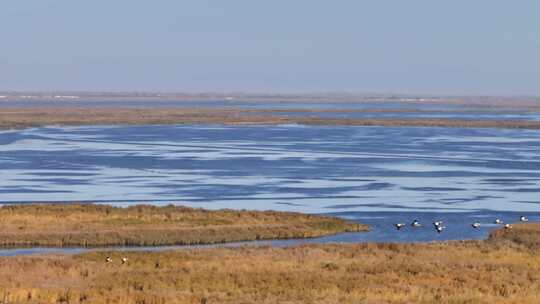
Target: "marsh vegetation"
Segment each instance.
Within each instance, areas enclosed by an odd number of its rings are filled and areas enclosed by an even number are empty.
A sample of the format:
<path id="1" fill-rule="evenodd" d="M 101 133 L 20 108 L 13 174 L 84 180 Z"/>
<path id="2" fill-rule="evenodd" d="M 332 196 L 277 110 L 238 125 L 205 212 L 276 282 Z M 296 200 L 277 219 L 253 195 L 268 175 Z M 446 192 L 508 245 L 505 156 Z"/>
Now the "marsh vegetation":
<path id="1" fill-rule="evenodd" d="M 308 238 L 347 232 L 368 230 L 367 226 L 332 217 L 310 215 L 288 212 L 264 211 L 245 211 L 223 210 L 212 211 L 171 205 L 163 207 L 144 205 L 121 208 L 103 205 L 85 204 L 35 204 L 31 205 L 10 205 L 0 208 L 0 246 L 7 247 L 50 246 L 56 247 L 75 246 L 91 247 L 120 245 L 125 246 L 144 246 L 206 244 L 253 240 L 303 238 Z"/>

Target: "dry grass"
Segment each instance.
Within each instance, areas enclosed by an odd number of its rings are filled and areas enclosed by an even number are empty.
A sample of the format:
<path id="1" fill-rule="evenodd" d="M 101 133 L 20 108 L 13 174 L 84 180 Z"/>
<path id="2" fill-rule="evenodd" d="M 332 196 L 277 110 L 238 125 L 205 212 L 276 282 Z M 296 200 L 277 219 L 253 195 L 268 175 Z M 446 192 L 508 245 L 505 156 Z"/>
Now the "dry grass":
<path id="1" fill-rule="evenodd" d="M 82 204 L 39 204 L 37 205 L 11 205 L 0 208 L 0 246 L 9 247 L 40 246 L 108 246 L 113 245 L 144 246 L 191 244 L 203 244 L 262 239 L 277 239 L 314 237 L 339 233 L 347 231 L 357 231 L 368 230 L 366 226 L 331 217 L 306 215 L 297 213 L 268 211 L 263 212 L 226 210 L 212 211 L 176 206 L 157 207 L 140 205 L 127 208 L 118 208 L 102 205 Z"/>
<path id="2" fill-rule="evenodd" d="M 132 124 L 136 125 L 149 124 L 194 124 L 203 123 L 236 125 L 241 124 L 281 124 L 294 123 L 310 125 L 342 125 L 365 126 L 391 126 L 440 127 L 505 128 L 540 129 L 540 121 L 484 120 L 424 119 L 347 119 L 319 118 L 310 116 L 310 113 L 329 111 L 316 109 L 308 110 L 290 109 L 286 112 L 293 112 L 297 111 L 308 112 L 306 116 L 288 117 L 276 115 L 283 110 L 258 110 L 225 108 L 221 109 L 199 108 L 146 108 L 142 109 L 130 108 L 2 108 L 0 112 L 0 129 L 34 127 L 48 125 L 116 125 L 121 124 L 125 125 Z M 344 110 L 336 112 L 377 112 L 369 110 Z"/>
<path id="3" fill-rule="evenodd" d="M 490 240 L 494 242 L 497 241 L 510 241 L 519 244 L 525 245 L 532 249 L 536 250 L 540 250 L 540 223 L 531 223 L 523 224 L 514 224 L 512 229 L 502 229 L 494 231 L 490 236 Z"/>
<path id="4" fill-rule="evenodd" d="M 150 253 L 96 252 L 73 256 L 53 256 L 0 258 L 0 302 L 3 297 L 7 303 L 247 303 L 518 303 L 540 303 L 540 254 L 536 247 L 540 238 L 538 226 L 522 225 L 511 231 L 494 234 L 490 240 L 423 244 L 312 245 L 287 248 L 264 248 L 205 249 Z M 525 231 L 532 232 L 531 236 L 516 243 L 513 236 Z M 130 261 L 123 266 L 119 259 L 126 255 Z M 113 263 L 105 263 L 105 256 L 113 257 Z"/>
<path id="5" fill-rule="evenodd" d="M 295 122 L 297 123 L 309 125 L 335 125 L 358 126 L 378 126 L 401 127 L 434 127 L 457 128 L 493 128 L 516 129 L 540 129 L 540 121 L 494 120 L 471 120 L 449 119 L 364 119 L 344 119 L 322 118 L 312 118 L 298 117 Z"/>
<path id="6" fill-rule="evenodd" d="M 184 108 L 146 108 L 142 109 L 126 108 L 5 108 L 0 110 L 0 129 L 35 127 L 47 125 L 106 125 L 131 124 L 135 125 L 150 124 L 194 124 L 199 123 L 230 124 L 274 124 L 283 122 L 281 118 L 262 115 L 246 115 L 253 111 L 247 110 Z"/>

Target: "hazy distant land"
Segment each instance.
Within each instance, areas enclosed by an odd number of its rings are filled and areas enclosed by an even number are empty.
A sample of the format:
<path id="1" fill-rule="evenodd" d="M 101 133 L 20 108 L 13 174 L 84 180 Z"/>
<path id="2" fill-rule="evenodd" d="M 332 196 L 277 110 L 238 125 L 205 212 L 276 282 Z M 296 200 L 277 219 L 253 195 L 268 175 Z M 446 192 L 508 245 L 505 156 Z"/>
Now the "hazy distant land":
<path id="1" fill-rule="evenodd" d="M 518 111 L 536 113 L 540 112 L 540 97 L 454 96 L 415 95 L 397 94 L 361 94 L 339 93 L 304 94 L 277 94 L 229 93 L 176 93 L 112 92 L 0 92 L 0 129 L 35 127 L 47 125 L 77 125 L 158 124 L 269 124 L 344 125 L 367 126 L 420 126 L 443 127 L 507 128 L 540 129 L 540 121 L 502 119 L 483 120 L 479 119 L 441 118 L 387 118 L 365 115 L 361 118 L 320 117 L 319 113 L 412 113 L 423 114 L 429 107 L 440 106 L 439 112 L 472 113 L 478 112 L 503 114 Z M 330 105 L 325 107 L 306 108 L 305 103 Z M 275 109 L 276 104 L 283 104 L 287 109 Z M 332 108 L 332 103 L 340 103 L 341 108 Z M 237 105 L 256 105 L 256 109 Z M 217 106 L 209 106 L 208 102 L 217 102 Z M 280 115 L 285 111 L 296 115 Z M 91 107 L 84 106 L 86 102 L 92 103 Z M 266 106 L 273 103 L 274 108 Z M 154 102 L 160 106 L 153 107 Z M 443 109 L 446 105 L 451 108 Z"/>
<path id="2" fill-rule="evenodd" d="M 358 103 L 367 102 L 397 102 L 423 104 L 435 103 L 458 104 L 470 107 L 500 107 L 523 108 L 533 108 L 540 109 L 540 96 L 482 96 L 415 94 L 403 94 L 379 93 L 367 94 L 338 92 L 334 93 L 306 93 L 302 94 L 280 93 L 254 93 L 238 92 L 216 93 L 209 92 L 203 93 L 140 92 L 107 92 L 63 91 L 41 92 L 0 91 L 0 105 L 3 100 L 16 100 L 23 101 L 33 100 L 42 101 L 49 100 L 66 101 L 89 100 L 123 100 L 127 102 L 135 100 L 158 100 L 199 101 L 220 100 L 254 102 L 319 102 L 323 103 L 331 101 Z"/>

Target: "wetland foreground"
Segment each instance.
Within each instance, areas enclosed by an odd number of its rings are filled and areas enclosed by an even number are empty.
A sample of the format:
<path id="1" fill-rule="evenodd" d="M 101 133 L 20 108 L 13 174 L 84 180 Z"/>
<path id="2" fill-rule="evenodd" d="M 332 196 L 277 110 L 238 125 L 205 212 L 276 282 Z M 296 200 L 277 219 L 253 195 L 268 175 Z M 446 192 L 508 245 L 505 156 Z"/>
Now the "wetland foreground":
<path id="1" fill-rule="evenodd" d="M 0 295 L 5 303 L 404 303 L 538 303 L 540 299 L 540 224 L 516 224 L 512 229 L 495 231 L 486 241 L 464 241 L 418 244 L 396 244 L 310 245 L 282 248 L 269 247 L 196 249 L 164 252 L 94 252 L 76 255 L 0 257 Z M 106 257 L 112 257 L 112 262 L 106 262 Z M 127 263 L 120 262 L 125 256 Z"/>

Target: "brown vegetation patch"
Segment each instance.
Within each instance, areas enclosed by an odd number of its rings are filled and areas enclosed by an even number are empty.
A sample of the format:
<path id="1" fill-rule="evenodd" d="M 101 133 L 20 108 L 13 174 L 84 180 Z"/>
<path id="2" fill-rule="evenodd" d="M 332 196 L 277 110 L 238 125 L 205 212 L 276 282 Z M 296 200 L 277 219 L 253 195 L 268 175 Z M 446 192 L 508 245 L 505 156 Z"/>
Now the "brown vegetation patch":
<path id="1" fill-rule="evenodd" d="M 540 121 L 523 121 L 501 120 L 470 120 L 448 119 L 370 119 L 345 119 L 323 118 L 307 118 L 299 117 L 296 122 L 297 123 L 309 125 L 339 125 L 362 126 L 380 126 L 403 127 L 437 127 L 460 128 L 494 128 L 517 129 L 540 129 Z"/>
<path id="2" fill-rule="evenodd" d="M 314 117 L 309 113 L 326 112 L 354 112 L 401 111 L 376 109 L 358 110 L 351 109 L 339 110 L 321 110 L 313 109 L 309 110 L 289 109 L 284 112 L 307 112 L 305 116 L 288 117 L 280 115 L 284 110 L 264 110 L 223 108 L 219 109 L 200 108 L 65 108 L 6 108 L 0 109 L 0 129 L 12 129 L 50 125 L 116 125 L 173 124 L 217 124 L 240 125 L 267 124 L 267 125 L 284 124 L 327 125 L 374 126 L 382 126 L 445 127 L 478 128 L 505 128 L 540 129 L 540 121 L 483 120 L 433 119 L 414 118 L 408 119 L 372 119 L 368 118 L 356 119 L 324 118 Z"/>
<path id="3" fill-rule="evenodd" d="M 508 240 L 502 242 L 495 236 L 488 241 L 477 241 L 416 244 L 311 245 L 286 248 L 261 247 L 257 248 L 203 249 L 163 252 L 95 252 L 72 256 L 56 256 L 0 258 L 0 296 L 10 303 L 242 303 L 518 303 L 540 303 L 540 253 L 526 245 Z M 129 258 L 126 264 L 120 263 L 123 256 Z M 107 256 L 113 257 L 111 263 L 104 262 Z M 537 241 L 540 235 L 535 227 Z"/>
<path id="4" fill-rule="evenodd" d="M 495 231 L 491 233 L 489 239 L 494 242 L 496 241 L 499 242 L 511 242 L 526 246 L 534 250 L 540 250 L 540 223 L 529 223 L 525 224 L 521 223 L 521 224 L 512 225 L 512 229 L 500 229 Z"/>
<path id="5" fill-rule="evenodd" d="M 279 117 L 271 117 L 264 115 L 243 115 L 252 112 L 249 110 L 215 109 L 181 108 L 146 108 L 142 109 L 130 108 L 18 108 L 0 109 L 0 129 L 35 127 L 49 125 L 127 125 L 132 124 L 136 125 L 149 124 L 190 124 L 203 123 L 226 124 L 274 124 L 282 122 Z"/>
<path id="6" fill-rule="evenodd" d="M 176 206 L 159 207 L 142 205 L 125 208 L 88 204 L 39 204 L 35 205 L 10 205 L 0 208 L 0 247 L 49 246 L 61 247 L 68 246 L 110 246 L 114 245 L 133 246 L 145 246 L 216 243 L 263 239 L 279 239 L 316 237 L 350 231 L 360 231 L 367 230 L 367 226 L 332 217 L 308 215 L 297 213 L 269 211 L 243 211 L 223 210 L 213 211 Z"/>

